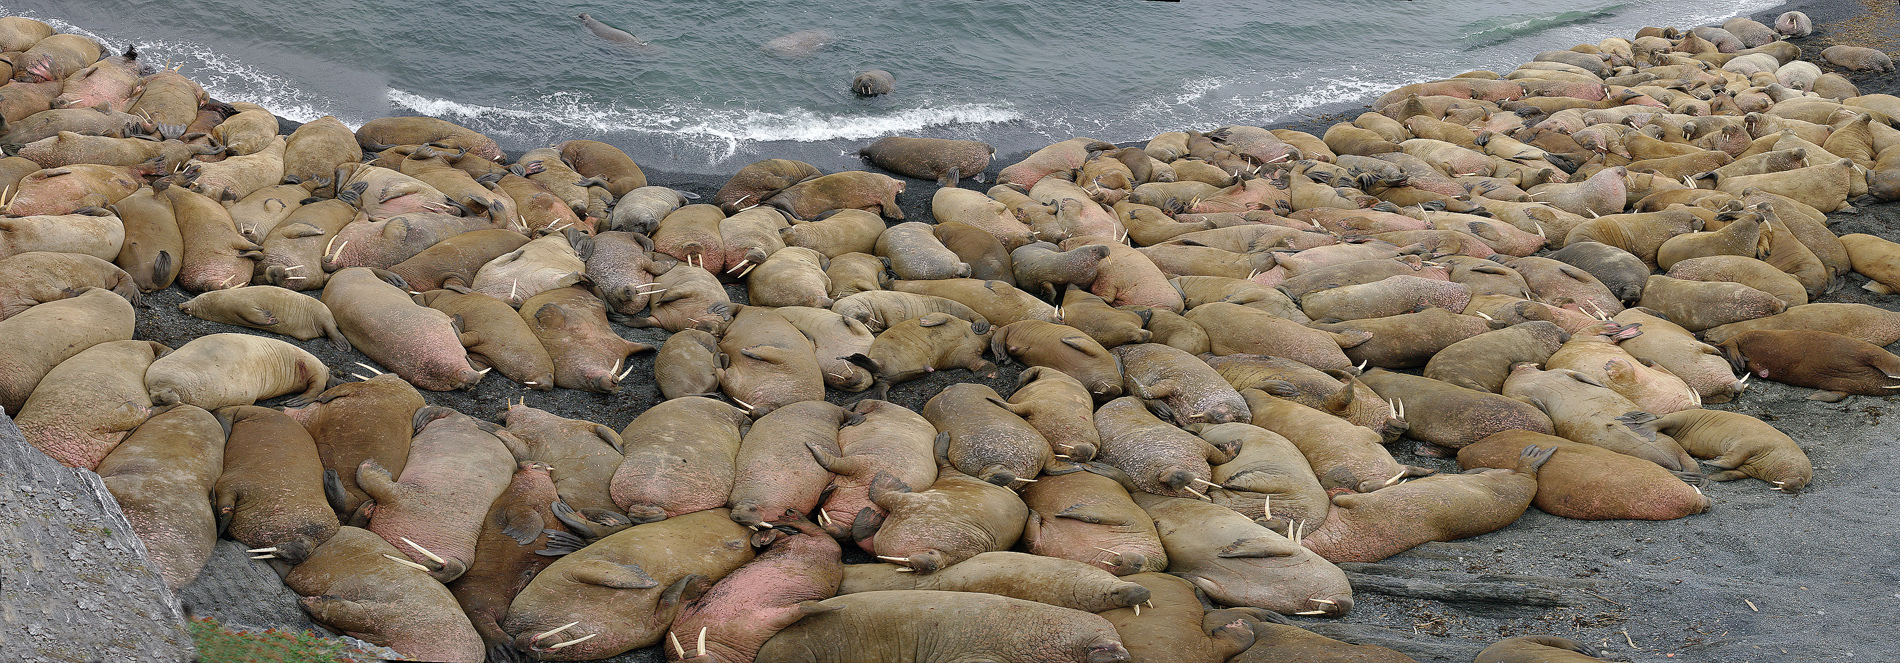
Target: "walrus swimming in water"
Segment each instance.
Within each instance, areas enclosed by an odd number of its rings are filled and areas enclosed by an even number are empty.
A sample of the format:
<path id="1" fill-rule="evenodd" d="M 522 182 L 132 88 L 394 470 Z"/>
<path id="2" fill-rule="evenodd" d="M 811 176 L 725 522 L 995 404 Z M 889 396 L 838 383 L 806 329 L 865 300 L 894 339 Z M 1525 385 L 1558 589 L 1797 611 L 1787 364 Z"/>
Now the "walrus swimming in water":
<path id="1" fill-rule="evenodd" d="M 629 46 L 641 51 L 646 52 L 657 50 L 653 45 L 636 37 L 630 33 L 607 25 L 595 19 L 586 13 L 581 13 L 576 16 L 589 31 L 598 37 L 608 41 Z"/>

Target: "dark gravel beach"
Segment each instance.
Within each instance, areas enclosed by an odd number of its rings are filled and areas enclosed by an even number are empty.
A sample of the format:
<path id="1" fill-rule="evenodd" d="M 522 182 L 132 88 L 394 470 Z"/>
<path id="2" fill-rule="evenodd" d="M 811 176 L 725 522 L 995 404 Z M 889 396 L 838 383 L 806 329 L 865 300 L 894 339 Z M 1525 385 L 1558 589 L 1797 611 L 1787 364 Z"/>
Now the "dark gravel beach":
<path id="1" fill-rule="evenodd" d="M 1344 641 L 1388 646 L 1424 661 L 1470 661 L 1483 646 L 1507 637 L 1542 633 L 1571 638 L 1600 649 L 1608 659 L 1731 662 L 1900 660 L 1891 650 L 1900 639 L 1900 544 L 1895 539 L 1900 510 L 1900 419 L 1885 421 L 1894 399 L 1858 396 L 1833 404 L 1807 400 L 1810 390 L 1752 380 L 1748 391 L 1731 403 L 1708 406 L 1758 416 L 1790 435 L 1806 449 L 1814 465 L 1814 481 L 1799 495 L 1781 494 L 1752 479 L 1703 486 L 1715 505 L 1704 514 L 1666 522 L 1568 520 L 1532 509 L 1513 525 L 1491 534 L 1449 543 L 1431 543 L 1373 565 L 1344 565 L 1355 581 L 1357 605 L 1346 618 L 1301 621 L 1312 630 Z M 632 377 L 613 396 L 570 390 L 534 391 L 493 375 L 468 392 L 423 392 L 428 402 L 492 421 L 513 401 L 620 429 L 661 397 L 651 379 L 653 354 L 634 356 Z M 1766 23 L 1790 7 L 1812 16 L 1817 33 L 1798 42 L 1809 60 L 1834 42 L 1900 50 L 1900 13 L 1891 2 L 1834 0 L 1796 4 L 1753 17 Z M 181 592 L 194 614 L 267 627 L 307 627 L 290 604 L 259 607 L 257 601 L 292 601 L 287 590 L 261 598 L 228 578 Z M 176 307 L 190 296 L 175 287 L 146 296 L 135 337 L 177 347 L 201 335 L 223 332 L 260 333 L 191 318 Z M 915 410 L 948 383 L 979 381 L 1008 394 L 1021 367 L 1010 366 L 992 380 L 954 369 L 893 387 L 887 399 Z M 1900 239 L 1900 206 L 1880 205 L 1828 215 L 1836 234 L 1865 233 Z M 367 374 L 361 353 L 336 351 L 326 341 L 292 342 L 323 359 L 338 375 Z M 1872 294 L 1860 288 L 1868 279 L 1849 273 L 1846 286 L 1816 301 L 1865 303 L 1900 311 L 1900 296 Z M 649 181 L 711 198 L 724 178 L 648 171 Z M 935 183 L 910 179 L 899 199 L 907 219 L 927 221 Z M 1363 109 L 1349 102 L 1287 127 L 1314 133 Z M 1900 93 L 1900 76 L 1845 73 L 1866 93 Z M 1408 441 L 1392 445 L 1399 462 L 1456 472 L 1455 461 L 1414 455 Z M 666 333 L 616 326 L 623 337 L 658 347 Z M 985 181 L 1024 154 L 998 155 Z M 659 660 L 656 649 L 625 654 L 620 660 Z M 831 391 L 827 400 L 846 405 L 862 396 Z M 212 564 L 260 564 L 221 554 Z M 734 302 L 744 302 L 743 286 L 728 286 Z M 983 191 L 988 185 L 966 180 L 964 187 Z"/>

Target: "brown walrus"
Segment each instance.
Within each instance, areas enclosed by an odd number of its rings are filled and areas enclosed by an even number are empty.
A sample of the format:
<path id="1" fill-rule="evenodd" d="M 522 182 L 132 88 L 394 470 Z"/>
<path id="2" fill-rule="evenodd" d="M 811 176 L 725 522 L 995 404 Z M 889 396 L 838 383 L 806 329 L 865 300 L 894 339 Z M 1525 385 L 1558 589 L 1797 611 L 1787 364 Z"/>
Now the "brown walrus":
<path id="1" fill-rule="evenodd" d="M 944 139 L 890 136 L 881 139 L 859 150 L 859 155 L 880 168 L 917 179 L 934 180 L 942 187 L 956 187 L 961 177 L 971 177 L 980 183 L 994 153 L 994 147 L 982 142 Z"/>
<path id="2" fill-rule="evenodd" d="M 62 362 L 46 373 L 20 409 L 15 421 L 28 442 L 65 466 L 93 469 L 131 431 L 150 416 L 152 406 L 143 376 L 152 361 L 172 351 L 156 342 L 124 340 L 97 344 Z"/>
<path id="3" fill-rule="evenodd" d="M 1797 493 L 1812 479 L 1812 469 L 1809 459 L 1791 437 L 1757 418 L 1736 412 L 1694 409 L 1657 417 L 1635 413 L 1621 420 L 1640 432 L 1668 434 L 1697 458 L 1712 459 L 1707 463 L 1726 471 L 1709 474 L 1708 478 L 1717 481 L 1728 481 L 1751 476 L 1773 484 L 1778 491 Z"/>
<path id="4" fill-rule="evenodd" d="M 1587 520 L 1633 519 L 1669 520 L 1701 513 L 1709 507 L 1711 500 L 1684 479 L 1685 475 L 1668 471 L 1654 463 L 1599 447 L 1528 431 L 1502 431 L 1459 450 L 1458 459 L 1462 469 L 1514 467 L 1526 447 L 1541 446 L 1558 450 L 1537 474 L 1538 489 L 1532 503 L 1541 511 L 1562 517 Z"/>
<path id="5" fill-rule="evenodd" d="M 396 650 L 400 654 L 427 660 L 469 662 L 485 660 L 483 641 L 446 587 L 401 558 L 396 549 L 373 533 L 354 527 L 341 527 L 312 557 L 285 576 L 284 583 L 304 597 L 299 603 L 318 622 L 338 632 Z"/>
<path id="6" fill-rule="evenodd" d="M 335 533 L 340 521 L 326 500 L 325 491 L 339 488 L 325 485 L 325 472 L 314 441 L 302 424 L 277 410 L 249 405 L 221 409 L 215 414 L 230 432 L 223 449 L 223 469 L 216 481 L 215 506 L 219 531 L 261 553 L 295 565 L 301 563 Z"/>
<path id="7" fill-rule="evenodd" d="M 1900 358 L 1878 346 L 1839 334 L 1810 330 L 1751 330 L 1731 337 L 1719 344 L 1733 366 L 1743 367 L 1758 377 L 1819 390 L 1809 399 L 1835 403 L 1850 394 L 1885 396 L 1900 388 Z"/>
<path id="8" fill-rule="evenodd" d="M 217 520 L 206 496 L 212 494 L 223 464 L 224 430 L 212 414 L 193 405 L 180 405 L 152 415 L 98 464 L 97 471 L 119 504 L 166 583 L 173 591 L 191 583 L 210 557 L 217 538 Z"/>
<path id="9" fill-rule="evenodd" d="M 1530 505 L 1537 490 L 1537 470 L 1551 458 L 1556 449 L 1533 447 L 1524 449 L 1514 470 L 1489 470 L 1475 474 L 1437 475 L 1363 494 L 1335 494 L 1327 520 L 1304 537 L 1302 544 L 1332 562 L 1376 562 L 1426 542 L 1455 540 L 1491 532 L 1515 522 Z"/>

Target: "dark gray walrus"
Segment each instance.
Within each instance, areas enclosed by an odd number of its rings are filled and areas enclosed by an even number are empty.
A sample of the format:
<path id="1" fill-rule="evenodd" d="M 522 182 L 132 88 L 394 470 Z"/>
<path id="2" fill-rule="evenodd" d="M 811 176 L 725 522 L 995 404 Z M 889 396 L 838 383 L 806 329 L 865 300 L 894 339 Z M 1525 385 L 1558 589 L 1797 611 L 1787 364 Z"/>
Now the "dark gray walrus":
<path id="1" fill-rule="evenodd" d="M 878 96 L 891 93 L 894 89 L 894 76 L 888 71 L 874 69 L 860 72 L 852 79 L 851 90 L 860 97 L 867 97 Z"/>

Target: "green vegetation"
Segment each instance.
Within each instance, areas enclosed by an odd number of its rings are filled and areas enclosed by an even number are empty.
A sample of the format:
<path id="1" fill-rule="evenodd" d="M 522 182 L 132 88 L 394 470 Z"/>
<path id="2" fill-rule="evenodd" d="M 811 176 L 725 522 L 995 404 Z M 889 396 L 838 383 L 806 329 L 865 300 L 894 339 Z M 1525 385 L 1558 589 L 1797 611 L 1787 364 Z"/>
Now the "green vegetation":
<path id="1" fill-rule="evenodd" d="M 351 663 L 382 660 L 346 644 L 340 640 L 319 636 L 309 632 L 292 632 L 275 629 L 248 632 L 230 630 L 214 619 L 193 618 L 186 622 L 197 647 L 200 663 Z"/>

